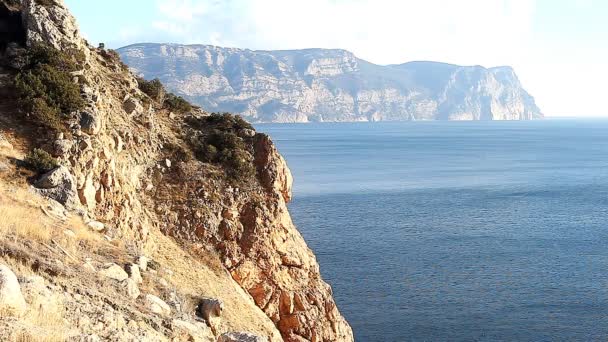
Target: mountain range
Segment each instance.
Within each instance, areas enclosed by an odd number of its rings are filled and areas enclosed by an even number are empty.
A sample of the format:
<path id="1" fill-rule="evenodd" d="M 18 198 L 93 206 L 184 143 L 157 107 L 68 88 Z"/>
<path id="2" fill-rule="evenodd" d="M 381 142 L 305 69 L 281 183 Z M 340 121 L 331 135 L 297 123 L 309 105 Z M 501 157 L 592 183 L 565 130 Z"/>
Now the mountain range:
<path id="1" fill-rule="evenodd" d="M 526 120 L 543 118 L 543 114 L 532 97 L 523 87 L 513 69 L 507 66 L 490 68 L 478 66 L 461 66 L 443 63 L 423 61 L 381 66 L 366 61 L 345 50 L 312 49 L 276 51 L 259 51 L 203 45 L 151 44 L 136 44 L 117 49 L 123 60 L 134 72 L 147 79 L 158 78 L 172 91 L 209 111 L 239 113 L 252 122 L 334 122 L 432 120 Z"/>

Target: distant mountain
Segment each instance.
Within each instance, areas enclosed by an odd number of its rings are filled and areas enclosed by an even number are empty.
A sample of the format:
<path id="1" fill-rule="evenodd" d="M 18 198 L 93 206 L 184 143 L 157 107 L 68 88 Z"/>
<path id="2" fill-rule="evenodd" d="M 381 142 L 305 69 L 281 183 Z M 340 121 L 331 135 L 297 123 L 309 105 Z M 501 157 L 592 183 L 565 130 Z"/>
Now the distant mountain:
<path id="1" fill-rule="evenodd" d="M 317 49 L 282 51 L 258 51 L 202 45 L 136 44 L 117 50 L 128 65 L 145 78 L 159 78 L 171 90 L 210 111 L 224 111 L 240 113 L 253 122 L 367 121 L 444 120 L 529 120 L 543 117 L 532 96 L 525 91 L 511 67 L 484 68 L 480 66 L 460 66 L 434 62 L 413 62 L 397 65 L 379 66 L 360 59 L 348 51 Z"/>

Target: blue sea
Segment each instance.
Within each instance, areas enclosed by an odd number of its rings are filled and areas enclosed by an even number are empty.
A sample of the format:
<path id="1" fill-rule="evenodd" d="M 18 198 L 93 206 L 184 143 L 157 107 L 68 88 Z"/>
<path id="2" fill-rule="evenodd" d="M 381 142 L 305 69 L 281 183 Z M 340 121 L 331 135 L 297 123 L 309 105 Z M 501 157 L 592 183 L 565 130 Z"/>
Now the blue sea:
<path id="1" fill-rule="evenodd" d="M 608 341 L 608 120 L 545 120 L 526 122 L 430 122 L 258 125 L 258 130 L 270 134 L 287 160 L 295 178 L 294 201 L 289 205 L 294 221 L 317 256 L 324 279 L 332 285 L 339 308 L 353 327 L 357 341 Z"/>

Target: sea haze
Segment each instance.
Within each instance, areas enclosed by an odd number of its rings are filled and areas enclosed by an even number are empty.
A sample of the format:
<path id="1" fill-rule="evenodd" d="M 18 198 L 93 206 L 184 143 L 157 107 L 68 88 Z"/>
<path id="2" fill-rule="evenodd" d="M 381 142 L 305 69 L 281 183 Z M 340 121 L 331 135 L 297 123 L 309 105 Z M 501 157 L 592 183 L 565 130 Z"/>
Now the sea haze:
<path id="1" fill-rule="evenodd" d="M 258 130 L 270 134 L 287 160 L 295 178 L 295 198 L 290 207 L 293 219 L 318 258 L 324 278 L 332 285 L 338 305 L 352 326 L 358 341 L 495 341 L 608 340 L 608 121 L 578 120 L 545 120 L 518 122 L 437 122 L 265 125 L 257 125 Z"/>

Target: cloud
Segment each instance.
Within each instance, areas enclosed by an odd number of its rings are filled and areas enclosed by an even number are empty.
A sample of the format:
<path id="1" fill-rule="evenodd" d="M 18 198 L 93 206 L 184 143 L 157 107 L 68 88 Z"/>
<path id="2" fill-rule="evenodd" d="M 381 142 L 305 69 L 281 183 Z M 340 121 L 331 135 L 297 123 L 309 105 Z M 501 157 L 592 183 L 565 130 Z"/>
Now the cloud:
<path id="1" fill-rule="evenodd" d="M 419 1 L 369 0 L 229 0 L 225 1 L 159 0 L 156 5 L 160 19 L 154 25 L 160 35 L 175 41 L 192 41 L 195 35 L 203 40 L 199 43 L 214 42 L 221 45 L 236 44 L 240 47 L 259 49 L 286 49 L 310 47 L 343 48 L 351 50 L 363 57 L 378 63 L 395 63 L 413 59 L 430 59 L 439 56 L 456 63 L 490 63 L 497 60 L 507 62 L 518 54 L 530 35 L 535 1 L 525 0 L 464 0 L 456 1 L 434 0 Z"/>

